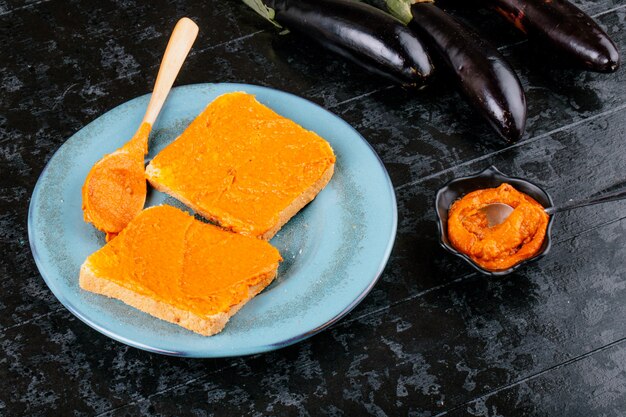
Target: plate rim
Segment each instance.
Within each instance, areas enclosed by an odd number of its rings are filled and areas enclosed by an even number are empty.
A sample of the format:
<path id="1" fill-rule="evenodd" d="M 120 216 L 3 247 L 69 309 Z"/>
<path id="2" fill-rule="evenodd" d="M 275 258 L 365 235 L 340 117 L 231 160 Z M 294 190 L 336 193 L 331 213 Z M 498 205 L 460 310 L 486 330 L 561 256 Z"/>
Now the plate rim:
<path id="1" fill-rule="evenodd" d="M 332 326 L 352 311 L 371 291 L 382 275 L 390 257 L 396 239 L 398 218 L 397 200 L 394 187 L 387 170 L 380 157 L 370 143 L 350 124 L 334 113 L 320 105 L 308 99 L 286 91 L 254 84 L 225 82 L 221 83 L 199 83 L 179 85 L 171 90 L 180 90 L 221 86 L 244 89 L 250 87 L 289 96 L 298 100 L 302 100 L 324 112 L 353 132 L 366 146 L 372 154 L 382 172 L 391 205 L 391 227 L 389 231 L 388 240 L 381 261 L 366 288 L 362 291 L 343 309 L 321 325 L 278 342 L 262 345 L 255 345 L 244 348 L 235 348 L 230 351 L 218 350 L 211 352 L 206 350 L 202 351 L 184 352 L 163 349 L 147 345 L 136 340 L 129 339 L 95 323 L 87 317 L 66 298 L 63 291 L 55 285 L 45 268 L 35 242 L 33 220 L 36 203 L 39 198 L 42 180 L 49 170 L 55 157 L 68 140 L 77 135 L 101 117 L 114 110 L 130 102 L 153 94 L 147 93 L 130 99 L 102 113 L 68 137 L 54 152 L 45 165 L 38 177 L 30 197 L 27 219 L 27 225 L 29 245 L 39 273 L 50 290 L 58 301 L 77 318 L 93 329 L 114 340 L 145 351 L 176 357 L 205 358 L 213 358 L 245 356 L 267 352 L 289 346 L 309 338 Z"/>

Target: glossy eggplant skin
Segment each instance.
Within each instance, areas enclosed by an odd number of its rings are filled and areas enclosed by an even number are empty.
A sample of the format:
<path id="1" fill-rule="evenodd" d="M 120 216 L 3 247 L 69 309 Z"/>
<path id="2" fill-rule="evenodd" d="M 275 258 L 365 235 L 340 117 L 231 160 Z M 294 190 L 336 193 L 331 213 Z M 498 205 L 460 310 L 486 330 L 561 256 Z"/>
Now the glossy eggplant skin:
<path id="1" fill-rule="evenodd" d="M 434 67 L 420 39 L 398 20 L 390 15 L 370 5 L 351 0 L 264 0 L 264 3 L 275 11 L 275 20 L 285 28 L 313 39 L 329 49 L 349 59 L 372 72 L 379 74 L 402 84 L 419 87 L 425 85 L 433 71 Z"/>
<path id="2" fill-rule="evenodd" d="M 618 69 L 620 60 L 618 49 L 611 39 L 598 25 L 593 19 L 567 0 L 483 0 L 486 4 L 493 8 L 521 31 L 542 44 L 548 45 L 554 50 L 559 52 L 577 65 L 589 70 L 600 72 L 612 72 Z"/>
<path id="3" fill-rule="evenodd" d="M 471 29 L 464 25 L 430 2 L 414 3 L 411 7 L 412 20 L 407 25 L 423 39 L 431 53 L 439 58 L 455 77 L 464 96 L 489 122 L 496 131 L 508 142 L 514 142 L 520 139 L 524 133 L 526 121 L 526 102 L 523 89 L 516 74 L 496 48 L 483 39 Z"/>

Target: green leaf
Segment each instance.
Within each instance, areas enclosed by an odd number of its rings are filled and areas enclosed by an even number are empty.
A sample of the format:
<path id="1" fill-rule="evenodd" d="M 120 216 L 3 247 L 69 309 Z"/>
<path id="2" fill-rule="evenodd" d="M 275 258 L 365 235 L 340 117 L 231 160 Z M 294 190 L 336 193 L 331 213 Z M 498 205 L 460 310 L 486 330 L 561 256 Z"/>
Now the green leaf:
<path id="1" fill-rule="evenodd" d="M 243 0 L 244 3 L 250 7 L 261 16 L 269 21 L 278 28 L 282 28 L 283 27 L 274 20 L 275 16 L 275 10 L 265 5 L 262 0 Z"/>

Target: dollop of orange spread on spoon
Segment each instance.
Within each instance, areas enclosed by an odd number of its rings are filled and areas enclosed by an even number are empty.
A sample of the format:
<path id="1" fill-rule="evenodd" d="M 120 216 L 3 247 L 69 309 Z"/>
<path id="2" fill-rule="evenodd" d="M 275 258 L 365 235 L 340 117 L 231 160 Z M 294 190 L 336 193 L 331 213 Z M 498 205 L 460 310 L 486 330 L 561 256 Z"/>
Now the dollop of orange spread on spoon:
<path id="1" fill-rule="evenodd" d="M 126 227 L 130 222 L 144 207 L 147 190 L 145 175 L 144 158 L 147 152 L 148 137 L 152 126 L 144 122 L 130 141 L 114 152 L 105 156 L 93 166 L 87 176 L 82 189 L 82 208 L 85 221 L 91 223 L 98 229 L 106 233 L 107 242 L 114 237 Z"/>

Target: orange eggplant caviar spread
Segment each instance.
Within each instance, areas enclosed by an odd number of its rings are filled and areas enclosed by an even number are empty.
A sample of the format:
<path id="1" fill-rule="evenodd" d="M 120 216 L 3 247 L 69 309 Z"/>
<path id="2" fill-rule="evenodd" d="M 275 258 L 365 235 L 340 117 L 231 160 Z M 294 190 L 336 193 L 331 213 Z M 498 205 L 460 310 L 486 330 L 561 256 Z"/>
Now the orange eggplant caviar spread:
<path id="1" fill-rule="evenodd" d="M 220 95 L 201 113 L 181 135 L 154 158 L 148 168 L 148 180 L 158 189 L 163 188 L 171 190 L 176 197 L 223 227 L 250 236 L 260 237 L 274 226 L 280 213 L 317 181 L 335 162 L 335 156 L 329 144 L 314 132 L 308 131 L 258 102 L 253 95 L 239 92 Z"/>
<path id="2" fill-rule="evenodd" d="M 145 202 L 147 186 L 144 171 L 144 156 L 147 152 L 147 138 L 151 129 L 151 125 L 144 122 L 133 138 L 121 148 L 96 163 L 91 169 L 82 188 L 82 208 L 85 221 L 93 224 L 96 228 L 105 232 L 107 241 L 116 236 L 143 208 Z"/>
<path id="3" fill-rule="evenodd" d="M 549 219 L 548 214 L 544 212 L 544 207 L 531 197 L 518 191 L 509 184 L 504 183 L 498 187 L 474 191 L 453 203 L 450 208 L 448 218 L 448 236 L 453 246 L 461 252 L 467 255 L 480 266 L 489 270 L 500 270 L 507 269 L 524 260 L 533 257 L 540 249 L 544 240 Z M 511 206 L 514 210 L 504 222 L 489 228 L 485 213 L 480 209 L 492 203 L 503 203 Z"/>
<path id="4" fill-rule="evenodd" d="M 190 215 L 174 207 L 164 205 L 148 208 L 139 213 L 118 236 L 88 258 L 94 273 L 134 292 L 202 316 L 223 312 L 240 303 L 249 296 L 248 289 L 266 279 L 268 274 L 275 270 L 282 259 L 278 251 L 266 241 L 229 232 L 195 219 Z"/>

